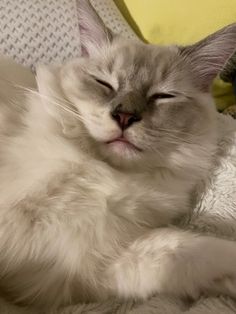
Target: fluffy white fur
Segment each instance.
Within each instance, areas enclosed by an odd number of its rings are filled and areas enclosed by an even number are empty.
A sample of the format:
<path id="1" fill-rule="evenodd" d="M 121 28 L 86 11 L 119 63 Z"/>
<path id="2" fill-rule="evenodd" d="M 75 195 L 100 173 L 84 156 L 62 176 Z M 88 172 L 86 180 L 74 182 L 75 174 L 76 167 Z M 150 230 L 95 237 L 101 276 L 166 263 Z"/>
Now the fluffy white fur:
<path id="1" fill-rule="evenodd" d="M 211 294 L 224 293 L 236 297 L 236 244 L 230 241 L 196 234 L 169 226 L 174 223 L 191 209 L 192 193 L 196 184 L 210 171 L 217 140 L 215 125 L 215 114 L 213 102 L 199 80 L 197 85 L 185 66 L 181 68 L 182 82 L 179 82 L 178 67 L 183 60 L 190 66 L 189 51 L 181 51 L 175 47 L 163 49 L 139 43 L 130 43 L 116 38 L 112 43 L 101 48 L 101 54 L 93 58 L 87 50 L 87 56 L 58 68 L 40 68 L 37 74 L 39 93 L 33 89 L 20 96 L 18 92 L 26 89 L 10 84 L 1 89 L 1 113 L 4 119 L 0 140 L 0 271 L 1 275 L 0 292 L 13 302 L 41 307 L 56 307 L 81 301 L 101 300 L 112 295 L 124 298 L 146 298 L 155 293 L 166 293 L 186 297 L 196 298 L 203 293 Z M 173 85 L 179 92 L 175 99 L 155 100 L 151 115 L 130 127 L 124 133 L 128 140 L 143 150 L 137 150 L 133 146 L 114 142 L 112 147 L 106 142 L 121 134 L 120 126 L 111 118 L 109 108 L 104 105 L 104 98 L 110 91 L 91 80 L 91 72 L 101 75 L 103 80 L 107 74 L 98 67 L 108 61 L 118 49 L 130 50 L 129 61 L 133 69 L 137 51 L 145 49 L 150 58 L 158 56 L 164 58 L 163 64 L 178 58 L 173 75 L 169 75 L 168 81 L 159 78 L 161 91 L 173 92 Z M 161 116 L 172 131 L 172 137 L 164 137 L 157 141 L 159 134 L 150 129 L 158 120 L 157 116 Z M 187 117 L 172 110 L 175 102 L 186 105 Z M 150 78 L 140 64 L 138 75 L 141 85 Z M 117 55 L 115 74 L 120 68 L 125 74 L 125 61 Z M 16 67 L 17 74 L 23 73 L 21 84 L 24 88 L 25 69 Z M 183 126 L 191 130 L 191 137 L 184 138 Z M 126 77 L 124 85 L 130 90 L 133 81 Z M 108 82 L 114 86 L 119 76 L 114 74 Z M 1 75 L 6 85 L 6 73 L 2 70 Z M 174 118 L 172 122 L 168 120 L 170 111 Z M 11 82 L 15 82 L 14 75 L 9 78 Z M 150 124 L 149 133 L 145 121 Z"/>

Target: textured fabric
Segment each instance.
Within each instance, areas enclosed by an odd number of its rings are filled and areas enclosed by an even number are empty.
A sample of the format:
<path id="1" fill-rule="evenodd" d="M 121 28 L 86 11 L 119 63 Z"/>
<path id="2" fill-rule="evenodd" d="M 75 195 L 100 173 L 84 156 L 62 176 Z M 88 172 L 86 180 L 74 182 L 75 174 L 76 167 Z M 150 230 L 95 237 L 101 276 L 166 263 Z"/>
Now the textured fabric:
<path id="1" fill-rule="evenodd" d="M 79 32 L 76 5 L 75 0 L 0 0 L 0 52 L 5 55 L 12 57 L 19 63 L 29 66 L 33 66 L 39 62 L 44 63 L 61 62 L 67 59 L 79 56 L 80 50 Z"/>
<path id="2" fill-rule="evenodd" d="M 129 38 L 133 38 L 137 36 L 135 34 L 132 30 L 112 0 L 90 0 L 90 1 L 95 9 L 102 19 L 107 27 L 108 27 L 113 31 L 118 34 L 122 34 L 124 36 Z M 79 4 L 79 0 L 77 0 L 78 2 Z"/>
<path id="3" fill-rule="evenodd" d="M 231 239 L 236 240 L 236 121 L 229 117 L 219 114 L 219 128 L 220 134 L 219 149 L 216 157 L 214 170 L 208 180 L 200 185 L 197 191 L 197 204 L 190 217 L 183 222 L 184 227 L 203 233 L 214 234 Z M 65 308 L 54 312 L 45 312 L 45 314 L 181 314 L 179 313 L 192 314 L 232 314 L 236 313 L 236 303 L 231 299 L 226 297 L 210 298 L 203 298 L 194 303 L 190 304 L 173 298 L 162 296 L 155 296 L 143 303 L 137 303 L 131 302 L 121 303 L 116 300 L 111 300 L 106 302 L 87 304 L 82 304 Z M 1 314 L 44 314 L 30 310 L 19 309 L 0 300 L 0 310 Z"/>
<path id="4" fill-rule="evenodd" d="M 60 63 L 66 60 L 80 56 L 80 43 L 78 21 L 78 14 L 79 0 L 0 0 L 0 53 L 13 58 L 17 62 L 34 68 L 37 63 Z M 107 26 L 111 28 L 114 32 L 123 34 L 128 37 L 136 36 L 124 19 L 115 5 L 112 0 L 94 0 L 93 4 L 95 8 L 101 16 Z"/>

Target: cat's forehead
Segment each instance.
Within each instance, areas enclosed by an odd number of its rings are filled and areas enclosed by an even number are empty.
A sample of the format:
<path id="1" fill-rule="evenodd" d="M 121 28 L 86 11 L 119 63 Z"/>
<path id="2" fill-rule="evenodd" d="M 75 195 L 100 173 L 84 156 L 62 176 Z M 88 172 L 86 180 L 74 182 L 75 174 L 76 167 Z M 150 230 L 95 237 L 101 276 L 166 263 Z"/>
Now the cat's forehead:
<path id="1" fill-rule="evenodd" d="M 165 47 L 140 43 L 133 42 L 129 43 L 119 43 L 110 49 L 104 59 L 104 66 L 108 68 L 109 72 L 118 77 L 121 81 L 124 80 L 130 84 L 151 84 L 154 80 L 159 81 L 164 79 L 168 73 L 171 73 L 173 68 L 175 68 L 179 58 L 178 49 L 176 46 Z"/>
<path id="2" fill-rule="evenodd" d="M 133 42 L 135 41 L 121 43 L 119 41 L 113 46 L 111 46 L 111 60 L 113 55 L 113 61 L 118 60 L 113 64 L 119 63 L 117 64 L 122 65 L 125 67 L 129 67 L 130 64 L 136 64 L 137 68 L 141 68 L 144 66 L 152 68 L 154 64 L 157 65 L 161 63 L 166 64 L 170 64 L 171 59 L 177 55 L 179 50 L 176 46 L 161 46 L 149 44 L 138 42 Z"/>

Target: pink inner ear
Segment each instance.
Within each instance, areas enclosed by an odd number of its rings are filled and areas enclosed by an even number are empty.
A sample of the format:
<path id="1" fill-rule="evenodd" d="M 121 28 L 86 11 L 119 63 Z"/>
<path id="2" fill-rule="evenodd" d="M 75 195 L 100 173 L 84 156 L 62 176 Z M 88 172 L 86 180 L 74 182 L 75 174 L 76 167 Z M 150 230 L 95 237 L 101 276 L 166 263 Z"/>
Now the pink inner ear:
<path id="1" fill-rule="evenodd" d="M 78 12 L 81 44 L 81 49 L 82 55 L 89 56 L 92 52 L 92 50 L 97 49 L 102 46 L 108 43 L 109 41 L 110 34 L 108 30 L 88 0 L 81 0 L 78 2 L 79 8 Z"/>
<path id="2" fill-rule="evenodd" d="M 207 37 L 199 42 L 191 46 L 186 47 L 182 49 L 181 54 L 190 61 L 191 66 L 197 77 L 198 77 L 198 81 L 204 89 L 208 89 L 212 81 L 216 76 L 223 68 L 228 59 L 232 56 L 236 48 L 236 23 L 228 26 Z"/>

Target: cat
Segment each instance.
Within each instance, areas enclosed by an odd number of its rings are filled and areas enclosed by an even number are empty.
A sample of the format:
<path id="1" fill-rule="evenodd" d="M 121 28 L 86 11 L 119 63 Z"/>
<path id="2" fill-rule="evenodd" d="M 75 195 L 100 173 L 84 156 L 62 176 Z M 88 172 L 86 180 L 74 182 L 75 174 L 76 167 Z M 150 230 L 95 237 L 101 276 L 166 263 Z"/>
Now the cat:
<path id="1" fill-rule="evenodd" d="M 81 302 L 103 300 L 109 297 L 144 299 L 155 294 L 166 294 L 196 299 L 202 294 L 226 294 L 236 298 L 236 242 L 194 233 L 174 226 L 181 217 L 188 214 L 192 207 L 192 195 L 197 184 L 209 175 L 214 163 L 214 156 L 217 149 L 217 113 L 209 91 L 211 82 L 236 48 L 236 24 L 229 25 L 195 44 L 186 47 L 172 46 L 164 47 L 127 39 L 111 33 L 102 23 L 88 1 L 81 1 L 80 17 L 82 56 L 63 65 L 39 66 L 36 73 L 37 89 L 22 87 L 24 98 L 13 103 L 1 97 L 0 111 L 4 122 L 0 137 L 0 271 L 1 275 L 0 292 L 13 303 L 51 308 Z M 14 86 L 12 91 L 7 91 L 10 98 L 20 86 Z"/>

